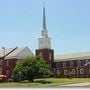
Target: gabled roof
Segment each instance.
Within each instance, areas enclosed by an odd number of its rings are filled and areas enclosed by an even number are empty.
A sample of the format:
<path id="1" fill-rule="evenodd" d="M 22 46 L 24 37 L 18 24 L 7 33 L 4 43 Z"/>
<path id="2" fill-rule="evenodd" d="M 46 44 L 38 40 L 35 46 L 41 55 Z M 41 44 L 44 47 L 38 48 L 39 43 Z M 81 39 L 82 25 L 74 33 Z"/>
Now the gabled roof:
<path id="1" fill-rule="evenodd" d="M 4 49 L 0 49 L 0 57 L 2 57 L 8 54 L 9 52 L 12 51 L 14 48 L 5 48 L 5 53 L 4 53 Z M 6 54 L 4 55 L 4 54 Z"/>
<path id="2" fill-rule="evenodd" d="M 90 62 L 89 62 L 85 64 L 85 66 L 90 65 Z"/>
<path id="3" fill-rule="evenodd" d="M 54 61 L 55 59 L 55 62 L 60 61 L 64 61 L 77 60 L 90 59 L 90 52 L 79 52 L 77 53 L 66 54 L 60 55 L 55 55 L 54 59 L 55 57 Z"/>
<path id="4" fill-rule="evenodd" d="M 5 55 L 7 55 L 7 56 L 5 57 L 6 59 L 16 58 L 16 59 L 23 59 L 24 57 L 26 57 L 26 56 L 33 56 L 34 54 L 32 52 L 28 47 L 22 47 L 22 48 L 18 48 L 14 50 L 14 51 L 12 51 L 14 48 L 5 48 Z M 4 56 L 4 50 L 3 49 L 0 50 L 0 57 L 3 57 Z M 10 54 L 7 53 L 11 52 Z M 12 52 L 11 52 L 12 51 Z M 8 54 L 8 55 L 7 54 Z"/>

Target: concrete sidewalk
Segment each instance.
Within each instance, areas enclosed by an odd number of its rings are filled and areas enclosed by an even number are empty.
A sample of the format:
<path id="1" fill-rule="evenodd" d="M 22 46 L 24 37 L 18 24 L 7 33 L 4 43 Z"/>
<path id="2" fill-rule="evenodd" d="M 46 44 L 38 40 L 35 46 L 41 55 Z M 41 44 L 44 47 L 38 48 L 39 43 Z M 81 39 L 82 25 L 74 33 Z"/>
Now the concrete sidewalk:
<path id="1" fill-rule="evenodd" d="M 89 86 L 90 88 L 90 82 L 85 82 L 87 83 L 81 83 L 73 84 L 61 85 L 59 86 L 64 86 L 62 87 L 67 86 L 71 87 L 75 86 L 73 87 L 78 86 Z"/>
<path id="2" fill-rule="evenodd" d="M 57 87 L 55 88 L 66 87 L 89 87 L 90 89 L 90 82 L 84 82 L 86 83 L 82 83 L 70 84 L 63 85 L 57 84 L 53 84 L 38 86 L 41 87 L 50 87 L 48 88 L 52 87 L 50 88 Z"/>

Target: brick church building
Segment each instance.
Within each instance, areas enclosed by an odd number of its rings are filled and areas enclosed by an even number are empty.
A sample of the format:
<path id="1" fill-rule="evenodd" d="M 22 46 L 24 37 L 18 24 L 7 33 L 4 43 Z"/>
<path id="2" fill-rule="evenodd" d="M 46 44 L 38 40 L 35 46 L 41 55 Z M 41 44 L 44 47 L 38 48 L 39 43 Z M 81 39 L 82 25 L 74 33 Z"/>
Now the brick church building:
<path id="1" fill-rule="evenodd" d="M 27 47 L 17 48 L 19 47 L 11 48 L 7 48 L 3 47 L 0 51 L 0 75 L 6 75 L 8 79 L 9 78 L 10 78 L 13 70 L 16 64 L 16 62 L 18 62 L 27 56 L 33 56 L 34 55 L 31 50 Z"/>
<path id="2" fill-rule="evenodd" d="M 54 71 L 54 76 L 57 77 L 69 77 L 67 76 L 71 73 L 73 76 L 74 77 L 90 77 L 90 52 L 84 52 L 71 54 L 61 55 L 54 55 L 54 51 L 51 47 L 51 39 L 48 35 L 48 32 L 46 26 L 46 22 L 45 9 L 45 5 L 43 8 L 43 27 L 41 32 L 41 36 L 38 40 L 38 49 L 36 49 L 36 55 L 40 55 L 49 65 L 51 69 L 52 67 L 53 73 Z"/>
<path id="3" fill-rule="evenodd" d="M 90 52 L 73 53 L 72 54 L 60 55 L 54 55 L 54 49 L 51 48 L 51 39 L 48 35 L 48 31 L 46 25 L 45 7 L 46 6 L 43 6 L 43 26 L 41 32 L 41 36 L 42 37 L 38 38 L 38 49 L 35 50 L 35 53 L 37 57 L 38 55 L 42 57 L 44 61 L 45 60 L 48 63 L 53 72 L 55 78 L 56 77 L 68 77 L 69 74 L 72 74 L 74 78 L 75 77 L 90 77 Z M 12 70 L 13 70 L 16 64 L 16 62 L 21 60 L 27 56 L 34 56 L 34 55 L 31 50 L 27 47 L 21 48 L 5 48 L 3 47 L 1 51 L 0 49 L 0 74 L 7 75 L 7 77 L 11 77 Z"/>

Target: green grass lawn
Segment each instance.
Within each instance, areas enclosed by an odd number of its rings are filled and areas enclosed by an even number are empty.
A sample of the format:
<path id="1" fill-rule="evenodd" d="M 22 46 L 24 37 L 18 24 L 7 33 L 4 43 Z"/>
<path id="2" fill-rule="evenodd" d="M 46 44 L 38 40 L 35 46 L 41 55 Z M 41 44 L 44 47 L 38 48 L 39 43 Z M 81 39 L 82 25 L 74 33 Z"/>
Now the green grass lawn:
<path id="1" fill-rule="evenodd" d="M 54 86 L 68 84 L 77 83 L 86 82 L 90 82 L 90 78 L 74 78 L 70 79 L 66 78 L 45 78 L 43 79 L 35 79 L 33 83 L 27 81 L 25 82 L 20 82 L 18 83 L 12 82 L 0 83 L 0 87 L 35 87 L 47 85 Z"/>

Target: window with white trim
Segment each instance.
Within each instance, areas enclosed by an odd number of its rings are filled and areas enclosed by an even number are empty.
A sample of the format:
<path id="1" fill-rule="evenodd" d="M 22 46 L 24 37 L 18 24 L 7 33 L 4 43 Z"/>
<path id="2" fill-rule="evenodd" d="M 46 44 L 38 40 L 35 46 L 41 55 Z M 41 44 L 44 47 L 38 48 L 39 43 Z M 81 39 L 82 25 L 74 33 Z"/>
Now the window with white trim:
<path id="1" fill-rule="evenodd" d="M 53 59 L 52 58 L 52 56 L 50 52 L 49 54 L 49 60 Z"/>
<path id="2" fill-rule="evenodd" d="M 43 53 L 41 52 L 39 52 L 39 56 L 42 58 L 43 57 Z"/>
<path id="3" fill-rule="evenodd" d="M 84 66 L 84 60 L 82 60 L 82 66 Z"/>
<path id="4" fill-rule="evenodd" d="M 84 74 L 84 68 L 81 68 L 80 70 L 80 74 Z"/>
<path id="5" fill-rule="evenodd" d="M 81 67 L 81 61 L 79 59 L 77 62 L 77 66 L 80 67 Z"/>
<path id="6" fill-rule="evenodd" d="M 73 61 L 70 61 L 70 67 L 73 67 Z"/>
<path id="7" fill-rule="evenodd" d="M 56 68 L 59 68 L 59 62 L 56 63 Z"/>
<path id="8" fill-rule="evenodd" d="M 86 58 L 85 63 L 85 64 L 89 62 L 88 61 Z"/>
<path id="9" fill-rule="evenodd" d="M 68 75 L 68 70 L 66 68 L 64 71 L 64 75 Z"/>
<path id="10" fill-rule="evenodd" d="M 40 52 L 39 55 L 40 56 L 42 57 L 42 52 Z"/>
<path id="11" fill-rule="evenodd" d="M 57 70 L 57 75 L 60 75 L 60 70 Z"/>
<path id="12" fill-rule="evenodd" d="M 76 70 L 74 69 L 72 69 L 72 74 L 75 75 L 76 74 Z"/>
<path id="13" fill-rule="evenodd" d="M 66 67 L 66 62 L 64 60 L 63 65 L 63 67 Z"/>

